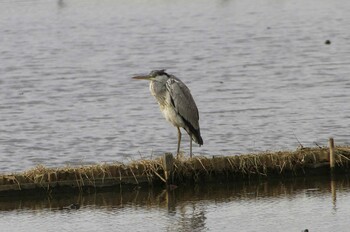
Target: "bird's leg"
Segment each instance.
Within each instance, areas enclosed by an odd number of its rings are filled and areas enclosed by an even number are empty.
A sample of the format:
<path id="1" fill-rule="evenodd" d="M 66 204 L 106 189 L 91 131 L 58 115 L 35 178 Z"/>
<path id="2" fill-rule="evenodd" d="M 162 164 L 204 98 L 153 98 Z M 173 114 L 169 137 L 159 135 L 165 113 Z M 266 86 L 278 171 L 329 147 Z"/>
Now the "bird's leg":
<path id="1" fill-rule="evenodd" d="M 192 136 L 190 133 L 190 158 L 192 158 Z"/>
<path id="2" fill-rule="evenodd" d="M 177 156 L 178 160 L 179 158 L 180 150 L 181 136 L 181 132 L 179 127 L 177 127 L 178 131 L 178 141 Z"/>

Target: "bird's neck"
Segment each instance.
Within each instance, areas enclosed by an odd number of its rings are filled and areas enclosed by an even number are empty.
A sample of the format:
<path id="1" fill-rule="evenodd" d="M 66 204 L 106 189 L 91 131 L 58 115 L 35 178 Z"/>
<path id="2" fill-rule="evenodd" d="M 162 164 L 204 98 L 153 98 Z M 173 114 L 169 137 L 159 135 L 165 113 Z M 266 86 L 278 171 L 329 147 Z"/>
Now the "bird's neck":
<path id="1" fill-rule="evenodd" d="M 166 91 L 166 86 L 159 82 L 153 80 L 153 81 L 150 82 L 150 86 L 149 86 L 151 94 L 155 97 L 160 104 L 165 101 Z"/>

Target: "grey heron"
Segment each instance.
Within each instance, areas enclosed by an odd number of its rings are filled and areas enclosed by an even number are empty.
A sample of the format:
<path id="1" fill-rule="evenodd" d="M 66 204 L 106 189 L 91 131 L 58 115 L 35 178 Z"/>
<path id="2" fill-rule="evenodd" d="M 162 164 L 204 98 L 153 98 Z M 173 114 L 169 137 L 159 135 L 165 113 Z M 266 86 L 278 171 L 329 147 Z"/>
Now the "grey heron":
<path id="1" fill-rule="evenodd" d="M 165 70 L 153 70 L 147 75 L 136 76 L 132 79 L 138 79 L 149 80 L 150 82 L 149 88 L 151 93 L 156 99 L 159 105 L 161 111 L 166 120 L 176 127 L 178 132 L 178 138 L 177 157 L 179 157 L 181 138 L 181 133 L 180 128 L 182 128 L 190 135 L 190 156 L 192 159 L 192 140 L 198 144 L 203 146 L 203 140 L 200 133 L 199 118 L 198 109 L 188 87 L 178 78 L 165 72 Z"/>

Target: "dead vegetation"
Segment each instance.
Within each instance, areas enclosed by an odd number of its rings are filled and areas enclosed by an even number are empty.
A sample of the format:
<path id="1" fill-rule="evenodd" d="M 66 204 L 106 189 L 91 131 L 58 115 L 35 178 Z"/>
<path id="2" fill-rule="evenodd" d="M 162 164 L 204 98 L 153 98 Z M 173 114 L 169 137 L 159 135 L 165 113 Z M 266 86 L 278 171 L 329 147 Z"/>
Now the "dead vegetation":
<path id="1" fill-rule="evenodd" d="M 309 169 L 315 169 L 326 166 L 329 161 L 329 148 L 303 148 L 295 151 L 264 152 L 263 153 L 233 156 L 216 156 L 210 157 L 196 156 L 191 159 L 174 159 L 171 177 L 175 182 L 180 181 L 197 181 L 205 179 L 216 178 L 220 175 L 225 178 L 230 177 L 242 178 L 254 176 L 263 177 L 283 175 L 287 173 L 294 175 L 299 175 Z M 7 175 L 0 175 L 0 191 L 13 190 L 30 189 L 39 187 L 44 188 L 54 188 L 58 186 L 68 186 L 81 189 L 85 186 L 94 187 L 102 187 L 129 184 L 137 185 L 142 183 L 151 184 L 158 182 L 166 182 L 164 175 L 164 168 L 162 158 L 158 158 L 151 160 L 140 160 L 134 161 L 128 164 L 117 163 L 107 164 L 100 164 L 87 166 L 55 168 L 48 168 L 41 165 L 22 173 Z M 336 166 L 348 169 L 350 158 L 350 147 L 336 147 Z"/>

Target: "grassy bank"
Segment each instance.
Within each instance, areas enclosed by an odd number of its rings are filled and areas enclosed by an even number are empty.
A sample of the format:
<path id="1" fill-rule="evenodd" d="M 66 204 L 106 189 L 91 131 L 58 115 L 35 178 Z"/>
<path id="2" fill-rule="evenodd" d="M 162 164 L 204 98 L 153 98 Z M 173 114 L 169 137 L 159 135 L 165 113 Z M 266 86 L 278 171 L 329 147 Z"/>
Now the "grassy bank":
<path id="1" fill-rule="evenodd" d="M 128 164 L 116 163 L 74 167 L 50 168 L 39 166 L 25 172 L 8 175 L 0 175 L 0 196 L 15 193 L 19 193 L 31 191 L 49 192 L 74 191 L 93 191 L 100 189 L 123 187 L 147 186 L 152 185 L 161 186 L 166 184 L 175 185 L 184 185 L 190 183 L 237 181 L 255 178 L 281 178 L 293 176 L 311 176 L 329 174 L 331 170 L 329 166 L 330 156 L 330 148 L 306 148 L 290 151 L 268 152 L 235 156 L 217 156 L 209 157 L 195 156 L 191 159 L 183 158 L 175 159 L 169 154 L 159 158 L 151 160 L 142 160 L 134 161 Z M 350 147 L 336 147 L 334 151 L 335 165 L 334 172 L 349 172 L 350 154 Z M 166 162 L 164 157 L 170 157 L 170 161 Z"/>

